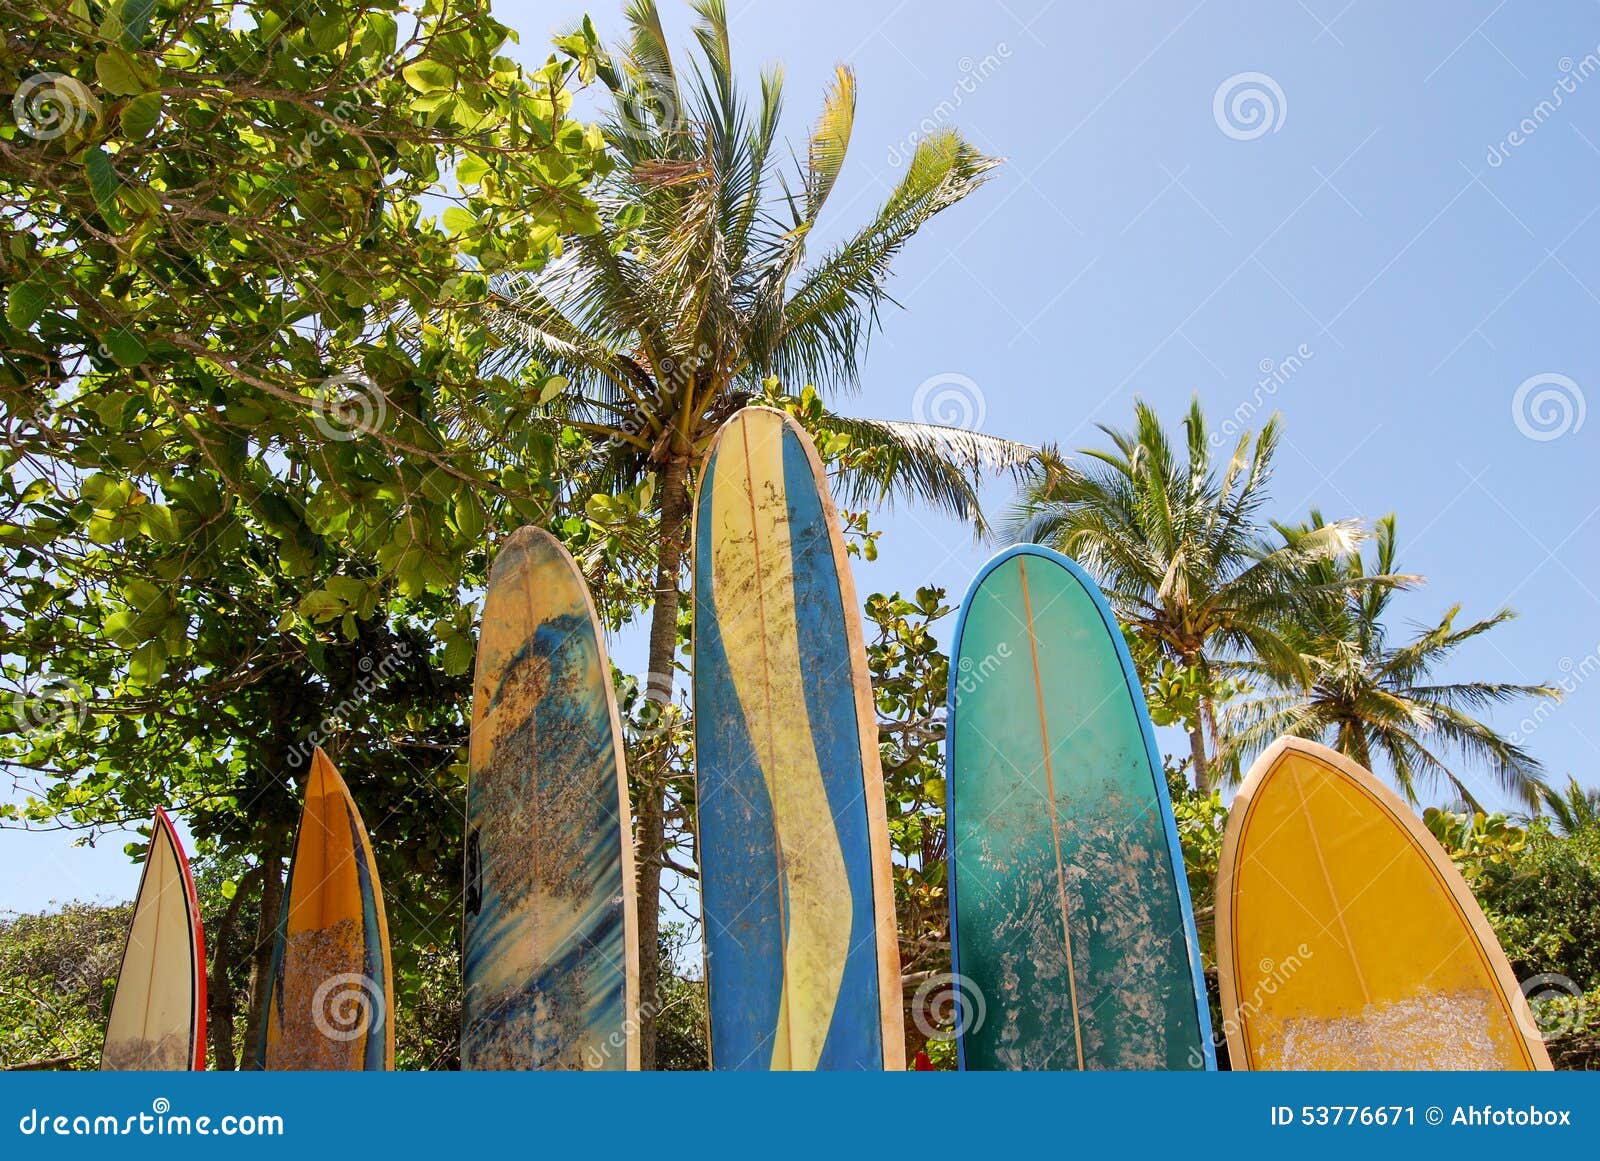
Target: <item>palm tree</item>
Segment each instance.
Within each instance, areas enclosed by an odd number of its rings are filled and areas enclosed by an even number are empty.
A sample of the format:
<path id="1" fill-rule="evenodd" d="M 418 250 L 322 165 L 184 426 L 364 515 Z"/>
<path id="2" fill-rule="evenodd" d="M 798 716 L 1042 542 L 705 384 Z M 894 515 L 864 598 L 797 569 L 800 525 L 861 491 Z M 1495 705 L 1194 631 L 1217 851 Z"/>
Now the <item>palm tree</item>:
<path id="1" fill-rule="evenodd" d="M 922 140 L 890 197 L 865 225 L 810 262 L 807 244 L 839 176 L 851 138 L 857 86 L 851 69 L 839 67 L 791 184 L 777 161 L 782 75 L 766 70 L 752 107 L 736 82 L 722 0 L 697 0 L 694 32 L 700 52 L 686 74 L 676 68 L 652 0 L 636 0 L 626 8 L 629 41 L 598 74 L 610 101 L 604 125 L 613 165 L 595 195 L 598 211 L 593 232 L 564 239 L 565 254 L 538 275 L 497 281 L 488 321 L 510 343 L 512 365 L 536 363 L 569 384 L 550 404 L 562 421 L 593 438 L 604 477 L 620 491 L 651 481 L 651 507 L 658 518 L 648 655 L 650 696 L 671 700 L 694 467 L 722 421 L 777 382 L 846 391 L 858 385 L 860 356 L 888 298 L 886 284 L 894 256 L 930 219 L 975 191 L 997 164 L 948 130 Z M 929 501 L 984 528 L 977 490 L 979 475 L 990 468 L 1020 469 L 1032 450 L 1003 440 L 933 425 L 850 419 L 821 412 L 813 425 L 850 436 L 849 473 L 838 482 L 847 501 L 901 496 Z M 637 813 L 644 1067 L 653 1064 L 659 887 L 663 863 L 668 788 L 659 776 L 642 770 Z"/>
<path id="2" fill-rule="evenodd" d="M 1184 419 L 1185 438 L 1181 456 L 1148 403 L 1137 399 L 1135 427 L 1126 431 L 1100 425 L 1113 444 L 1112 450 L 1084 449 L 1082 467 L 1050 456 L 1022 489 L 1008 522 L 1011 537 L 1049 544 L 1079 561 L 1100 583 L 1122 622 L 1144 643 L 1198 675 L 1201 694 L 1188 726 L 1196 788 L 1208 793 L 1214 782 L 1213 763 L 1205 750 L 1208 731 L 1215 750 L 1220 743 L 1211 690 L 1224 660 L 1237 654 L 1271 659 L 1287 672 L 1297 672 L 1298 652 L 1280 637 L 1276 624 L 1302 595 L 1301 572 L 1312 564 L 1337 558 L 1360 540 L 1361 530 L 1353 521 L 1330 524 L 1291 543 L 1274 545 L 1259 518 L 1280 433 L 1276 416 L 1259 433 L 1242 432 L 1226 461 L 1214 462 L 1213 447 L 1223 441 L 1210 434 L 1197 398 Z"/>
<path id="3" fill-rule="evenodd" d="M 1585 789 L 1575 777 L 1569 774 L 1569 783 L 1564 791 L 1548 786 L 1540 793 L 1543 805 L 1550 815 L 1555 829 L 1569 837 L 1600 822 L 1600 789 Z"/>
<path id="4" fill-rule="evenodd" d="M 1434 624 L 1401 643 L 1393 643 L 1385 618 L 1396 586 L 1367 583 L 1375 576 L 1395 576 L 1396 560 L 1395 517 L 1391 515 L 1376 523 L 1375 551 L 1370 562 L 1357 553 L 1339 560 L 1317 560 L 1305 565 L 1303 584 L 1318 597 L 1293 607 L 1274 626 L 1275 633 L 1296 652 L 1296 664 L 1285 667 L 1277 654 L 1246 660 L 1236 666 L 1261 692 L 1229 708 L 1226 724 L 1230 755 L 1245 756 L 1284 734 L 1322 740 L 1370 770 L 1377 755 L 1386 758 L 1399 789 L 1409 802 L 1418 803 L 1418 785 L 1445 781 L 1475 809 L 1480 809 L 1452 757 L 1484 767 L 1504 792 L 1536 807 L 1545 791 L 1539 762 L 1473 714 L 1526 697 L 1560 698 L 1560 690 L 1550 686 L 1478 681 L 1447 683 L 1431 676 L 1463 644 L 1516 617 L 1509 608 L 1457 629 L 1460 605 L 1453 606 Z M 1280 530 L 1291 549 L 1307 537 L 1318 538 L 1326 526 L 1315 511 L 1309 524 Z"/>

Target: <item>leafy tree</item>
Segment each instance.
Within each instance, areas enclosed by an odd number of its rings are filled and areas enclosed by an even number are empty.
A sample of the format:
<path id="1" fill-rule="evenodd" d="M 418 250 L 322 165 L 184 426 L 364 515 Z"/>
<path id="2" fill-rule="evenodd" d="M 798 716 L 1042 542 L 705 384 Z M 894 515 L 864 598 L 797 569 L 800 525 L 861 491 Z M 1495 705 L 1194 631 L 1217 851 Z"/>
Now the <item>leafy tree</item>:
<path id="1" fill-rule="evenodd" d="M 891 262 L 928 221 L 978 188 L 995 165 L 950 130 L 921 141 L 899 184 L 866 224 L 813 262 L 807 244 L 840 174 L 851 139 L 856 96 L 855 74 L 842 66 L 834 77 L 792 183 L 780 171 L 778 132 L 782 100 L 781 74 L 769 69 L 752 104 L 737 83 L 722 0 L 696 0 L 698 59 L 687 73 L 673 59 L 653 0 L 636 0 L 626 8 L 629 42 L 597 68 L 611 102 L 605 126 L 611 162 L 597 193 L 597 229 L 567 239 L 567 255 L 540 273 L 499 278 L 486 317 L 497 333 L 517 338 L 527 358 L 560 376 L 527 410 L 533 419 L 552 414 L 598 441 L 617 493 L 643 492 L 656 520 L 647 691 L 662 704 L 672 701 L 694 468 L 720 424 L 775 379 L 837 392 L 856 385 L 860 355 L 886 301 Z M 847 500 L 898 494 L 925 499 L 981 523 L 974 478 L 982 467 L 1019 465 L 1028 453 L 1006 442 L 938 426 L 859 420 L 821 413 L 817 428 L 847 436 L 863 457 L 840 478 Z M 641 942 L 647 949 L 656 941 L 661 878 L 669 849 L 665 816 L 675 795 L 666 771 L 635 770 Z M 647 1014 L 655 1009 L 655 958 L 645 957 L 641 996 Z M 642 1056 L 646 1068 L 654 1063 L 654 1021 L 646 1018 Z"/>
<path id="2" fill-rule="evenodd" d="M 132 913 L 131 905 L 106 906 L 74 901 L 55 911 L 37 914 L 0 916 L 0 1030 L 0 1068 L 98 1069 L 104 1027 Z"/>
<path id="3" fill-rule="evenodd" d="M 1430 830 L 1452 856 L 1477 897 L 1530 1000 L 1554 1062 L 1561 1068 L 1600 1069 L 1600 824 L 1590 820 L 1569 833 L 1557 832 L 1541 817 L 1519 827 L 1503 816 L 1428 810 L 1424 817 Z"/>
<path id="4" fill-rule="evenodd" d="M 1304 566 L 1338 558 L 1360 539 L 1360 528 L 1352 521 L 1329 524 L 1285 545 L 1272 545 L 1261 519 L 1280 431 L 1276 416 L 1258 434 L 1243 432 L 1228 457 L 1219 463 L 1213 454 L 1221 441 L 1210 434 L 1197 397 L 1185 417 L 1182 447 L 1177 449 L 1151 406 L 1138 400 L 1132 429 L 1100 428 L 1113 442 L 1111 450 L 1085 449 L 1083 464 L 1044 460 L 1018 495 L 1008 526 L 1012 538 L 1048 544 L 1077 560 L 1096 577 L 1126 628 L 1195 688 L 1186 723 L 1196 787 L 1208 793 L 1216 779 L 1206 741 L 1209 732 L 1213 754 L 1222 742 L 1214 713 L 1225 660 L 1241 655 L 1269 659 L 1291 673 L 1301 665 L 1299 656 L 1276 628 L 1283 614 L 1308 594 L 1301 580 Z"/>
<path id="5" fill-rule="evenodd" d="M 1464 644 L 1515 618 L 1509 608 L 1457 629 L 1458 604 L 1410 640 L 1394 642 L 1386 623 L 1395 587 L 1379 581 L 1396 575 L 1396 527 L 1393 515 L 1377 522 L 1372 558 L 1358 552 L 1336 559 L 1309 556 L 1303 545 L 1325 543 L 1328 527 L 1315 512 L 1309 525 L 1283 529 L 1286 551 L 1302 556 L 1301 591 L 1308 597 L 1272 617 L 1274 639 L 1289 645 L 1293 657 L 1267 652 L 1237 665 L 1260 690 L 1234 706 L 1227 719 L 1229 754 L 1249 754 L 1285 734 L 1325 741 L 1366 768 L 1382 755 L 1404 797 L 1417 803 L 1419 783 L 1445 782 L 1476 808 L 1476 800 L 1452 756 L 1487 770 L 1501 790 L 1533 805 L 1544 790 L 1540 764 L 1532 755 L 1473 714 L 1526 697 L 1560 697 L 1556 687 L 1487 681 L 1439 682 L 1432 674 Z"/>
<path id="6" fill-rule="evenodd" d="M 928 1042 L 935 1007 L 927 988 L 951 968 L 945 815 L 945 775 L 944 752 L 950 659 L 934 637 L 933 626 L 953 612 L 942 589 L 926 585 L 909 598 L 875 593 L 865 601 L 868 658 L 876 706 L 899 930 L 907 1060 L 926 1049 L 938 1064 L 950 1066 L 953 1046 L 947 1041 Z"/>
<path id="7" fill-rule="evenodd" d="M 243 951 L 259 982 L 267 967 L 285 852 L 295 819 L 294 762 L 319 737 L 335 752 L 372 828 L 392 902 L 401 980 L 456 924 L 448 877 L 416 874 L 455 861 L 473 608 L 464 598 L 483 578 L 485 534 L 535 519 L 556 524 L 598 560 L 627 542 L 564 517 L 561 502 L 585 481 L 578 433 L 504 429 L 505 398 L 539 386 L 484 372 L 495 338 L 471 313 L 491 272 L 535 269 L 594 221 L 586 189 L 606 155 L 599 131 L 569 120 L 570 85 L 592 79 L 599 57 L 591 26 L 561 39 L 558 54 L 530 73 L 496 52 L 510 33 L 476 0 L 402 10 L 397 0 L 304 6 L 263 0 L 245 18 L 221 0 L 0 3 L 8 27 L 0 68 L 16 95 L 0 129 L 0 279 L 8 289 L 0 332 L 0 548 L 7 566 L 0 587 L 0 761 L 29 800 L 0 808 L 9 824 L 93 830 L 147 818 L 155 804 L 177 805 L 212 858 L 242 866 L 235 924 L 255 923 Z M 255 987 L 244 1037 L 234 1038 L 230 987 L 214 998 L 218 1062 L 253 1049 L 263 990 Z M 625 589 L 597 583 L 603 602 Z"/>

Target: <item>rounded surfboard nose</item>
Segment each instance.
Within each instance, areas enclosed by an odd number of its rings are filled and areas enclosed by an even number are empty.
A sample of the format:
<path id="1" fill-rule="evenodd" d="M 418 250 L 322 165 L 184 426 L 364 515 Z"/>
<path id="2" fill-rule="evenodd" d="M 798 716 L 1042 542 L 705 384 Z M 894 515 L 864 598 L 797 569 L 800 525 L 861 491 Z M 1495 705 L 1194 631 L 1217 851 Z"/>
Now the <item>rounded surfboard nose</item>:
<path id="1" fill-rule="evenodd" d="M 547 532 L 531 527 L 516 531 L 499 550 L 489 579 L 476 666 L 468 794 L 464 907 L 464 986 L 462 1064 L 465 1069 L 635 1069 L 639 1067 L 635 875 L 623 745 L 603 634 L 582 575 L 563 545 Z"/>
<path id="2" fill-rule="evenodd" d="M 1221 855 L 1217 896 L 1217 958 L 1230 1065 L 1237 1070 L 1376 1070 L 1547 1069 L 1551 1066 L 1532 1015 L 1495 936 L 1447 854 L 1409 808 L 1365 769 L 1334 750 L 1301 739 L 1284 737 L 1259 757 L 1234 801 Z"/>
<path id="3" fill-rule="evenodd" d="M 1094 582 L 1066 557 L 1028 544 L 1004 551 L 983 568 L 963 602 L 951 657 L 946 781 L 956 1033 L 964 1069 L 1200 1069 L 1214 1066 L 1208 1013 L 1188 889 L 1163 773 L 1138 678 L 1115 620 Z"/>
<path id="4" fill-rule="evenodd" d="M 804 431 L 782 411 L 747 407 L 721 428 L 702 466 L 695 520 L 694 680 L 698 816 L 712 1061 L 716 1069 L 904 1069 L 898 951 L 877 733 L 857 603 L 838 520 L 817 455 Z"/>
<path id="5" fill-rule="evenodd" d="M 385 1070 L 394 1067 L 394 1021 L 389 937 L 381 890 L 369 838 L 355 803 L 337 769 L 319 747 L 314 751 L 282 907 L 260 1052 L 262 1067 L 269 1070 Z"/>
<path id="6" fill-rule="evenodd" d="M 199 908 L 188 863 L 174 826 L 164 811 L 158 809 L 152 824 L 150 841 L 110 1012 L 101 1060 L 101 1070 L 203 1070 L 206 1058 L 206 987 L 204 945 Z"/>

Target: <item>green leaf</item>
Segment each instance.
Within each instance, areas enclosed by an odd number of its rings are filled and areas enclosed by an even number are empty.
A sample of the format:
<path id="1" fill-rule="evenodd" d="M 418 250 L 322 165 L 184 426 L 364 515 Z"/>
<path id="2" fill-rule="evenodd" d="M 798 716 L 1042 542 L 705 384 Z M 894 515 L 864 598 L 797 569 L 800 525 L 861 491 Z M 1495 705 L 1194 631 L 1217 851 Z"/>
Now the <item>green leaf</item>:
<path id="1" fill-rule="evenodd" d="M 96 56 L 95 62 L 95 74 L 100 87 L 116 96 L 135 96 L 154 88 L 155 75 L 144 64 L 122 48 L 114 46 Z"/>
<path id="2" fill-rule="evenodd" d="M 7 295 L 6 310 L 6 320 L 16 330 L 25 331 L 32 327 L 42 315 L 48 304 L 47 298 L 37 285 L 25 282 L 13 286 Z"/>
<path id="3" fill-rule="evenodd" d="M 541 387 L 538 399 L 540 405 L 548 404 L 569 389 L 570 383 L 566 377 L 559 375 L 551 375 Z"/>
<path id="4" fill-rule="evenodd" d="M 414 62 L 402 70 L 402 77 L 410 87 L 421 93 L 431 93 L 441 90 L 453 89 L 457 75 L 451 67 L 441 62 L 428 60 Z"/>
<path id="5" fill-rule="evenodd" d="M 124 107 L 119 116 L 119 120 L 124 133 L 131 139 L 138 140 L 147 136 L 155 127 L 159 120 L 162 106 L 162 97 L 160 93 L 152 92 L 135 97 Z"/>
<path id="6" fill-rule="evenodd" d="M 345 602 L 326 590 L 316 590 L 303 597 L 298 606 L 300 613 L 314 622 L 326 622 L 340 617 L 345 611 Z"/>
<path id="7" fill-rule="evenodd" d="M 116 213 L 116 192 L 121 183 L 110 156 L 103 148 L 96 146 L 87 155 L 85 164 L 91 191 L 97 205 L 104 214 Z"/>
<path id="8" fill-rule="evenodd" d="M 148 355 L 147 347 L 138 337 L 124 330 L 119 330 L 103 338 L 102 343 L 107 352 L 118 366 L 125 368 L 137 367 Z"/>
<path id="9" fill-rule="evenodd" d="M 460 206 L 449 206 L 442 215 L 442 222 L 447 232 L 453 235 L 458 235 L 466 233 L 474 229 L 478 224 L 477 218 L 470 210 Z"/>
<path id="10" fill-rule="evenodd" d="M 129 670 L 130 681 L 137 686 L 147 686 L 159 680 L 164 673 L 167 654 L 164 644 L 157 638 L 146 642 L 135 649 L 130 659 Z"/>
<path id="11" fill-rule="evenodd" d="M 155 4 L 155 0 L 124 0 L 120 13 L 122 28 L 122 43 L 130 48 L 134 48 L 144 41 L 147 34 L 151 15 Z"/>
<path id="12" fill-rule="evenodd" d="M 228 901 L 232 901 L 237 894 L 238 889 L 238 885 L 233 879 L 225 879 L 220 886 L 219 891 L 223 898 Z"/>

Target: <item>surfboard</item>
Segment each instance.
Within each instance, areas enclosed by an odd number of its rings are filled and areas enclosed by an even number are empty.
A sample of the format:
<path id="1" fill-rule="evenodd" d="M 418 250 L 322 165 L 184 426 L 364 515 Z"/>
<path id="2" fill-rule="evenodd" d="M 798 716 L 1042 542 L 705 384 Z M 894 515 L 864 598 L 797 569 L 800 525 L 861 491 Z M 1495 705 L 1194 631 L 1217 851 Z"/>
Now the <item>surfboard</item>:
<path id="1" fill-rule="evenodd" d="M 955 631 L 949 684 L 946 786 L 955 1024 L 960 1067 L 975 1070 L 1201 1069 L 1215 1066 L 1193 913 L 1162 766 L 1136 671 L 1114 617 L 1095 583 L 1073 561 L 1042 547 L 1021 544 L 987 562 L 965 597 Z"/>
<path id="2" fill-rule="evenodd" d="M 1222 1006 L 1231 1066 L 1237 1070 L 1358 1070 L 1549 1069 L 1551 1064 L 1522 992 L 1490 926 L 1445 851 L 1399 797 L 1350 758 L 1313 742 L 1283 737 L 1259 756 L 1234 801 L 1221 855 L 1217 893 L 1217 953 Z"/>
<path id="3" fill-rule="evenodd" d="M 712 1067 L 723 1070 L 905 1069 L 898 950 L 877 728 L 857 601 L 837 515 L 816 450 L 800 426 L 779 410 L 747 407 L 729 419 L 715 436 L 701 469 L 695 519 L 694 688 L 698 824 Z"/>
<path id="4" fill-rule="evenodd" d="M 358 809 L 337 769 L 320 748 L 314 751 L 280 917 L 259 1059 L 267 1070 L 388 1070 L 394 1062 L 394 1014 L 389 935 L 381 890 L 369 838 Z"/>
<path id="5" fill-rule="evenodd" d="M 206 971 L 200 910 L 186 857 L 170 818 L 158 807 L 152 824 L 150 840 L 109 1016 L 100 1065 L 102 1070 L 204 1070 L 206 1061 Z"/>
<path id="6" fill-rule="evenodd" d="M 623 744 L 604 639 L 587 586 L 567 549 L 546 531 L 528 526 L 513 534 L 498 551 L 489 580 L 476 663 L 467 806 L 462 1063 L 464 1069 L 638 1069 L 638 949 L 634 859 Z"/>

